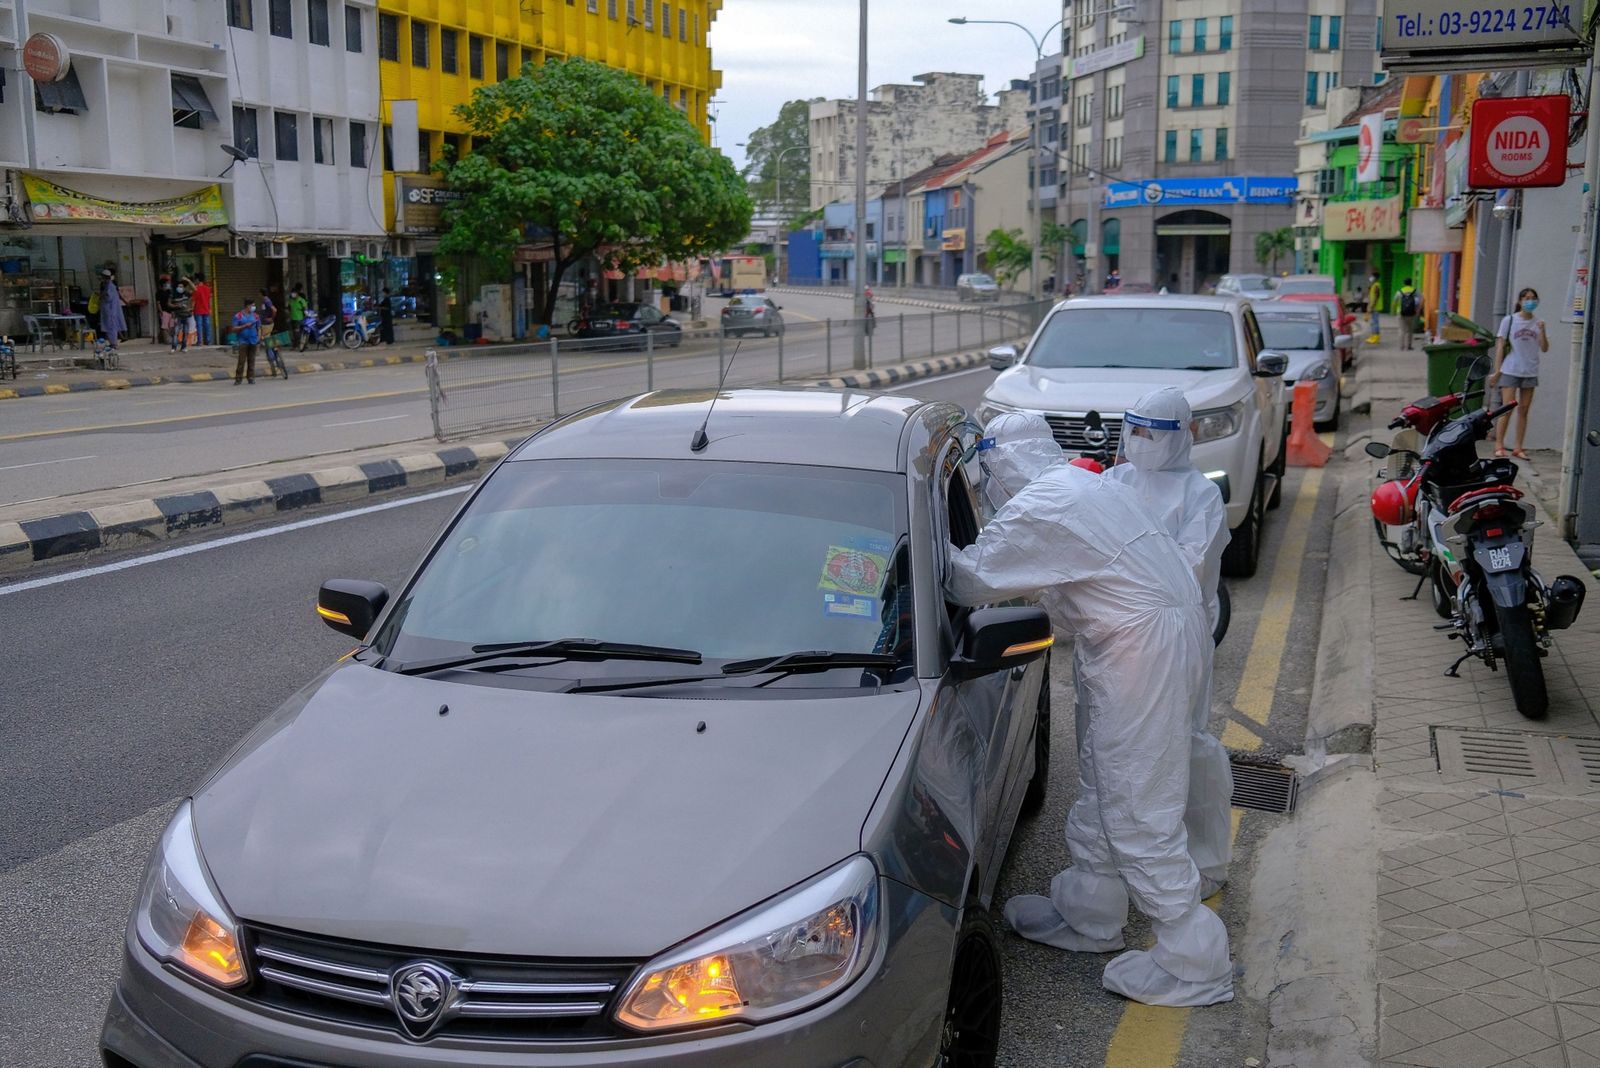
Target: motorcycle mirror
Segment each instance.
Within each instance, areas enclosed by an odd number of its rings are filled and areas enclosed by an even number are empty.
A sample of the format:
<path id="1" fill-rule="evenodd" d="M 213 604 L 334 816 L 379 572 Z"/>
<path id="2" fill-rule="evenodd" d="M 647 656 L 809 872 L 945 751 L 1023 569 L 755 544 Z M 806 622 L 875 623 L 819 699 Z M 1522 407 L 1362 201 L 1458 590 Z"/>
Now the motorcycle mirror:
<path id="1" fill-rule="evenodd" d="M 1390 445 L 1380 442 L 1369 442 L 1365 447 L 1364 451 L 1370 456 L 1381 459 L 1386 458 L 1390 455 L 1393 450 Z"/>

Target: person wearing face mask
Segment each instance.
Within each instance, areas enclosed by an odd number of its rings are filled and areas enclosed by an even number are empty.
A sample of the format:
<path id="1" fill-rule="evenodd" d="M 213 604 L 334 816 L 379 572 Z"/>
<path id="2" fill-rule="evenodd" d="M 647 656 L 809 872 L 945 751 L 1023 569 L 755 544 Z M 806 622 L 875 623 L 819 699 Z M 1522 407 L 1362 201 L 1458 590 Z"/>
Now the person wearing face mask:
<path id="1" fill-rule="evenodd" d="M 1223 552 L 1229 540 L 1225 507 L 1219 488 L 1195 468 L 1190 457 L 1193 443 L 1191 406 L 1181 389 L 1165 386 L 1144 395 L 1124 415 L 1118 462 L 1105 476 L 1130 487 L 1166 532 L 1173 536 L 1207 601 L 1208 617 L 1214 629 L 1219 615 L 1218 592 Z M 1205 684 L 1191 707 L 1189 791 L 1185 814 L 1189 851 L 1201 875 L 1202 896 L 1210 896 L 1227 881 L 1232 846 L 1229 810 L 1233 785 L 1227 752 L 1210 730 L 1211 706 L 1212 649 L 1208 647 L 1205 659 Z"/>
<path id="2" fill-rule="evenodd" d="M 980 457 L 985 470 L 986 495 L 997 510 L 971 547 L 950 550 L 947 595 L 954 603 L 973 606 L 1025 596 L 1039 597 L 1059 632 L 1074 639 L 1075 683 L 1080 727 L 1079 792 L 1067 818 L 1066 837 L 1073 864 L 1055 876 L 1048 895 L 1021 895 L 1005 903 L 1004 914 L 1018 935 L 1059 948 L 1090 953 L 1122 950 L 1130 900 L 1151 919 L 1156 941 L 1153 949 L 1124 952 L 1105 966 L 1104 988 L 1149 1005 L 1198 1006 L 1231 1000 L 1233 993 L 1226 927 L 1201 901 L 1200 875 L 1189 854 L 1185 826 L 1193 703 L 1205 688 L 1211 641 L 1203 595 L 1180 548 L 1128 486 L 1067 463 L 1042 416 L 1018 412 L 991 420 Z"/>
<path id="3" fill-rule="evenodd" d="M 1513 415 L 1516 421 L 1516 444 L 1510 455 L 1520 459 L 1528 459 L 1524 446 L 1529 413 L 1538 381 L 1540 355 L 1548 350 L 1549 346 L 1545 322 L 1534 315 L 1540 303 L 1536 289 L 1529 287 L 1520 290 L 1517 310 L 1503 319 L 1498 330 L 1493 373 L 1488 376 L 1487 386 L 1500 388 L 1502 405 L 1517 402 L 1517 409 L 1499 420 L 1495 456 L 1506 457 L 1507 434 Z"/>

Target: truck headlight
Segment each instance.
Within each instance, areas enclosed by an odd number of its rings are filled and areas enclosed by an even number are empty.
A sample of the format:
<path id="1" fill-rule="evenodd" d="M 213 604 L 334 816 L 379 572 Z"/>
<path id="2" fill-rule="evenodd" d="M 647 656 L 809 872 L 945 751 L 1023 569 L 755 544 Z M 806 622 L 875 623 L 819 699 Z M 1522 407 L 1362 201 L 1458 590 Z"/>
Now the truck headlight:
<path id="1" fill-rule="evenodd" d="M 1245 402 L 1241 401 L 1227 407 L 1205 410 L 1195 413 L 1193 417 L 1194 439 L 1196 444 L 1222 439 L 1239 432 L 1242 427 L 1245 408 Z"/>
<path id="2" fill-rule="evenodd" d="M 136 916 L 136 931 L 149 952 L 221 988 L 235 987 L 247 981 L 237 924 L 210 883 L 194 834 L 191 802 L 185 799 L 167 827 L 148 866 Z"/>
<path id="3" fill-rule="evenodd" d="M 871 958 L 878 938 L 878 875 L 871 860 L 860 854 L 791 891 L 648 963 L 631 983 L 617 1010 L 617 1020 L 628 1027 L 647 1032 L 734 1021 L 758 1022 L 804 1010 L 837 993 L 859 976 Z"/>

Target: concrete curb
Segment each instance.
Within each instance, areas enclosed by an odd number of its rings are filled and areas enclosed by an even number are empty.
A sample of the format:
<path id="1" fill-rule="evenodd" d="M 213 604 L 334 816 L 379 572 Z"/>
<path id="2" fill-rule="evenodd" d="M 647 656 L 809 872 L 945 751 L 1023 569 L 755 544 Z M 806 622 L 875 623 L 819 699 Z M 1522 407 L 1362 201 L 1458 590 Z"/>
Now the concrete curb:
<path id="1" fill-rule="evenodd" d="M 878 389 L 887 386 L 975 367 L 985 363 L 987 358 L 985 352 L 972 352 L 909 363 L 886 368 L 867 370 L 814 381 L 807 384 L 813 387 L 839 389 Z"/>
<path id="2" fill-rule="evenodd" d="M 1374 535 L 1370 520 L 1367 470 L 1352 457 L 1338 484 L 1305 749 L 1308 761 L 1318 766 L 1333 754 L 1370 753 L 1373 728 L 1372 688 L 1373 676 L 1371 578 L 1372 562 L 1368 542 Z"/>

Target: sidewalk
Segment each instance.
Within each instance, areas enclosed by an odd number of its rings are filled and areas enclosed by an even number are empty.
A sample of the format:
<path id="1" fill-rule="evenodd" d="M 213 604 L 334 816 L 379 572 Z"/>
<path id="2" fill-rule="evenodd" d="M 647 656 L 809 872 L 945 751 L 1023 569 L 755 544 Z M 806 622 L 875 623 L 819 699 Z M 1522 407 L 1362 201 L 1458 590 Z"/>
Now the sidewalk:
<path id="1" fill-rule="evenodd" d="M 1343 711 L 1371 717 L 1371 758 L 1325 775 L 1307 807 L 1301 840 L 1312 859 L 1300 874 L 1309 884 L 1329 872 L 1355 900 L 1355 909 L 1306 910 L 1301 922 L 1354 927 L 1332 931 L 1343 959 L 1310 962 L 1341 978 L 1347 1007 L 1337 1019 L 1307 1021 L 1303 1005 L 1286 1005 L 1273 1016 L 1301 1025 L 1299 1054 L 1306 1049 L 1304 1028 L 1333 1036 L 1355 1027 L 1366 1063 L 1445 1068 L 1600 1065 L 1600 655 L 1600 615 L 1592 602 L 1570 630 L 1558 632 L 1543 664 L 1551 698 L 1548 719 L 1530 722 L 1516 713 L 1506 678 L 1474 660 L 1462 665 L 1460 679 L 1442 676 L 1461 648 L 1442 635 L 1425 588 L 1419 601 L 1406 600 L 1416 585 L 1379 548 L 1364 508 L 1377 464 L 1360 451 L 1371 435 L 1386 441 L 1384 426 L 1403 401 L 1426 394 L 1423 362 L 1414 355 L 1377 347 L 1361 355 L 1373 402 L 1369 433 L 1354 423 L 1332 552 L 1349 581 L 1336 584 L 1330 567 L 1329 604 L 1342 596 L 1349 619 L 1324 625 L 1309 756 L 1318 759 L 1316 734 L 1333 735 Z M 1557 534 L 1548 507 L 1534 541 L 1534 564 L 1548 580 L 1567 573 L 1591 581 L 1587 570 Z M 1371 836 L 1317 843 L 1307 836 L 1329 817 Z M 1355 1060 L 1272 1056 L 1271 1064 L 1351 1064 Z M 1529 489 L 1537 481 L 1525 463 L 1517 481 Z M 1336 678 L 1324 678 L 1323 660 L 1336 667 Z M 1301 903 L 1317 898 L 1308 886 Z"/>

